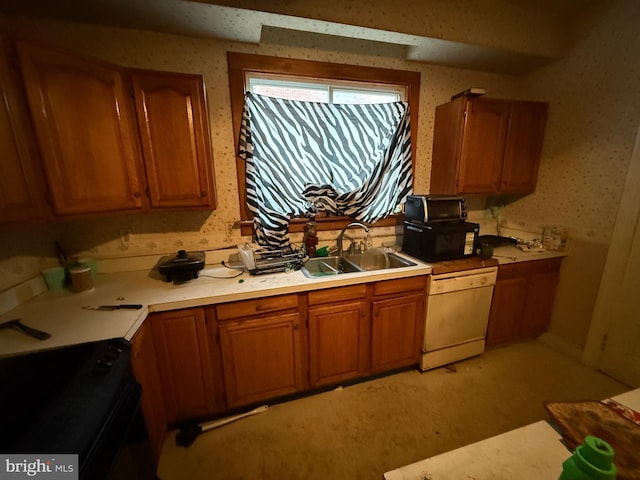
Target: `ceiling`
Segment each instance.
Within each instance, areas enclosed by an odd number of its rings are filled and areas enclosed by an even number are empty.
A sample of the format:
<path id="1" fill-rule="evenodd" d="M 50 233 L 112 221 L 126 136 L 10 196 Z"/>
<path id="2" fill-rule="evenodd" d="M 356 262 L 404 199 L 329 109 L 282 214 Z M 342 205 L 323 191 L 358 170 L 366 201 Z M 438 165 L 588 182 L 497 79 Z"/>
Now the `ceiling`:
<path id="1" fill-rule="evenodd" d="M 253 43 L 287 44 L 304 47 L 351 51 L 402 58 L 409 60 L 514 75 L 522 75 L 558 59 L 568 45 L 554 45 L 565 41 L 565 20 L 574 18 L 601 0 L 481 0 L 456 0 L 458 9 L 467 5 L 474 7 L 473 22 L 486 30 L 459 27 L 462 37 L 446 30 L 449 25 L 465 19 L 452 8 L 450 0 L 428 0 L 430 18 L 416 22 L 414 1 L 401 8 L 391 0 L 360 1 L 352 0 L 351 4 L 372 9 L 385 7 L 397 10 L 405 20 L 395 24 L 408 25 L 404 32 L 390 25 L 363 25 L 358 11 L 351 15 L 343 0 L 325 0 L 313 7 L 305 0 L 108 0 L 0 0 L 0 12 L 12 15 L 23 15 L 86 23 L 132 28 L 184 35 Z M 533 47 L 518 45 L 517 25 L 512 26 L 511 37 L 506 36 L 502 43 L 486 44 L 485 38 L 505 36 L 504 32 L 493 32 L 496 28 L 490 24 L 492 16 L 507 15 L 519 22 L 525 17 L 528 30 L 521 35 L 528 35 Z M 532 51 L 536 47 L 543 45 L 552 45 L 545 51 Z M 434 20 L 439 11 L 445 13 L 438 21 Z M 539 43 L 530 39 L 539 35 Z"/>

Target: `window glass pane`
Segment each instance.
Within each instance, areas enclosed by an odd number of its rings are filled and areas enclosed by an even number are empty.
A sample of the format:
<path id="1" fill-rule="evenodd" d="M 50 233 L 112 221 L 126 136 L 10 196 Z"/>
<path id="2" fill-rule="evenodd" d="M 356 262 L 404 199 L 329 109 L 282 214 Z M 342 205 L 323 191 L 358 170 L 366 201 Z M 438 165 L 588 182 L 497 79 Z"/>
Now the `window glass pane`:
<path id="1" fill-rule="evenodd" d="M 333 89 L 333 94 L 332 103 L 341 104 L 360 104 L 383 103 L 399 101 L 400 97 L 398 93 L 394 92 L 372 91 L 349 89 Z"/>
<path id="2" fill-rule="evenodd" d="M 290 77 L 248 73 L 246 77 L 249 91 L 253 93 L 292 100 L 338 103 L 348 104 L 383 103 L 404 100 L 406 93 L 402 86 L 386 86 L 382 87 L 378 84 L 368 84 L 364 82 L 350 82 L 335 80 L 324 80 L 318 79 L 306 80 Z"/>
<path id="3" fill-rule="evenodd" d="M 291 100 L 295 100 L 321 102 L 325 103 L 329 102 L 329 90 L 327 85 L 321 85 L 309 83 L 267 79 L 261 78 L 249 78 L 249 90 L 253 93 Z"/>

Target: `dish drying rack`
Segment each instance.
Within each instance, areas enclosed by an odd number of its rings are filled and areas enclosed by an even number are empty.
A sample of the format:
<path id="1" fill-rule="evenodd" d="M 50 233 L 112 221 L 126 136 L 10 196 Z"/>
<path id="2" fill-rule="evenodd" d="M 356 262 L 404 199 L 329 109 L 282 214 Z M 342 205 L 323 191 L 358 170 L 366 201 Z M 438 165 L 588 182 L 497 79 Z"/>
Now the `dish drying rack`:
<path id="1" fill-rule="evenodd" d="M 245 268 L 253 275 L 275 273 L 300 269 L 305 258 L 305 254 L 302 250 L 293 248 L 277 249 L 247 243 L 238 247 L 239 254 Z"/>

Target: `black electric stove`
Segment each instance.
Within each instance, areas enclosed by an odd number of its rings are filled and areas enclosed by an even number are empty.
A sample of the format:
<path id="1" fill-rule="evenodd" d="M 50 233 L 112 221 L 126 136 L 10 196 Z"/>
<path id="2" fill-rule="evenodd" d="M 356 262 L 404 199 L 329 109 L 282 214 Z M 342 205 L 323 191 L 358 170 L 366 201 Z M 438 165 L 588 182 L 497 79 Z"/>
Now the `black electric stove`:
<path id="1" fill-rule="evenodd" d="M 122 339 L 113 339 L 14 357 L 0 359 L 0 432 L 0 453 L 59 454 L 79 454 L 79 475 L 81 479 L 101 480 L 109 478 L 112 467 L 139 407 L 140 389 L 131 372 L 130 343 Z"/>

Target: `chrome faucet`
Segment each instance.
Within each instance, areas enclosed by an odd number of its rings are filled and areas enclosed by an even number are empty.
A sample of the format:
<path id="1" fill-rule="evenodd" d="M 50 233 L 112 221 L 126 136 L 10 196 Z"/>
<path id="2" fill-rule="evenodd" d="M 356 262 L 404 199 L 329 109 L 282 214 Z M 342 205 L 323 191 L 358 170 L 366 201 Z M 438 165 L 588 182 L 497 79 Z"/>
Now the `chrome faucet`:
<path id="1" fill-rule="evenodd" d="M 343 237 L 346 230 L 353 227 L 359 227 L 363 228 L 365 232 L 369 232 L 369 227 L 363 223 L 357 222 L 351 222 L 343 228 L 337 238 L 338 257 L 343 255 Z"/>

